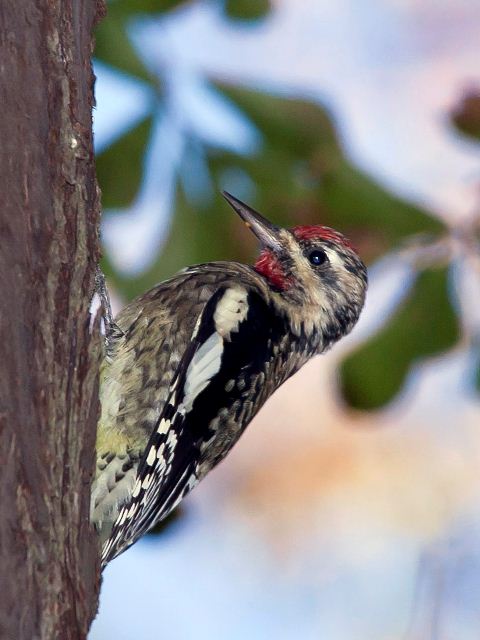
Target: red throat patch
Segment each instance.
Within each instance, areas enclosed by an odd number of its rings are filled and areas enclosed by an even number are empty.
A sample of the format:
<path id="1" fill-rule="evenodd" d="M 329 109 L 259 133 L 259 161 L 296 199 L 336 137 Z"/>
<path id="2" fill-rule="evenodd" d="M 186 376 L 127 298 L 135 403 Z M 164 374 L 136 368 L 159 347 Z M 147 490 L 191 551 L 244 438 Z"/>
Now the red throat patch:
<path id="1" fill-rule="evenodd" d="M 323 240 L 335 242 L 350 249 L 354 249 L 351 243 L 341 234 L 332 228 L 320 225 L 305 225 L 303 226 L 297 226 L 292 228 L 291 231 L 298 240 Z"/>
<path id="2" fill-rule="evenodd" d="M 290 284 L 290 279 L 286 276 L 278 259 L 273 252 L 267 249 L 263 249 L 254 265 L 255 270 L 266 278 L 272 286 L 282 291 L 287 289 Z"/>

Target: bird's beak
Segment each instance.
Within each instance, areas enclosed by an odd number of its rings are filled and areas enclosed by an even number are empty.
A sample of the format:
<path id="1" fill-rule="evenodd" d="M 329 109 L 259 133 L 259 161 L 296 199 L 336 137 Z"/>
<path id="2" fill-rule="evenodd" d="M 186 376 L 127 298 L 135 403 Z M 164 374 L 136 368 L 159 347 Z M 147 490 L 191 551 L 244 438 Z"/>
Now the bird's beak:
<path id="1" fill-rule="evenodd" d="M 258 239 L 264 248 L 270 249 L 274 251 L 279 251 L 283 248 L 280 239 L 280 228 L 274 225 L 259 213 L 227 192 L 223 190 L 222 195 L 243 220 L 246 225 L 254 234 Z"/>

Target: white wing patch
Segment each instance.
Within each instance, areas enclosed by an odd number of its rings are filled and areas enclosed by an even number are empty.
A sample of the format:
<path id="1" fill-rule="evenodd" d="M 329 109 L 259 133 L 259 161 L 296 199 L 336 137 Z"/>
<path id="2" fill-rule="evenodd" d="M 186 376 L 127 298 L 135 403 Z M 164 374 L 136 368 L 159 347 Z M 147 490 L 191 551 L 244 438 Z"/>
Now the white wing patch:
<path id="1" fill-rule="evenodd" d="M 232 287 L 227 289 L 222 297 L 217 304 L 213 318 L 217 332 L 228 341 L 231 333 L 237 331 L 241 322 L 245 319 L 248 313 L 247 292 L 243 287 Z"/>
<path id="2" fill-rule="evenodd" d="M 187 412 L 191 410 L 195 398 L 205 389 L 209 382 L 220 370 L 224 344 L 224 339 L 229 340 L 231 333 L 237 331 L 241 322 L 246 318 L 248 311 L 247 297 L 248 293 L 243 287 L 232 287 L 227 289 L 217 304 L 213 318 L 216 330 L 200 347 L 194 355 L 188 368 L 184 387 L 183 410 Z M 194 336 L 198 330 L 199 320 L 196 325 Z"/>
<path id="3" fill-rule="evenodd" d="M 187 370 L 184 388 L 183 410 L 187 412 L 191 410 L 194 400 L 208 384 L 212 377 L 217 374 L 220 369 L 223 350 L 223 338 L 215 331 L 202 345 L 194 355 Z"/>
<path id="4" fill-rule="evenodd" d="M 325 253 L 326 253 L 331 264 L 342 267 L 344 263 L 342 259 L 337 253 L 337 252 L 332 249 L 330 249 L 324 248 Z"/>

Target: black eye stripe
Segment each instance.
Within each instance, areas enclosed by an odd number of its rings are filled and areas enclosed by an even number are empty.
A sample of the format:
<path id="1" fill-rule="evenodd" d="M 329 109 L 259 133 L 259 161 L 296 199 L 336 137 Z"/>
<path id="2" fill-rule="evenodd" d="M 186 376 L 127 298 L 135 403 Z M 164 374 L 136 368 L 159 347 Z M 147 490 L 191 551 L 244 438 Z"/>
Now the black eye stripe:
<path id="1" fill-rule="evenodd" d="M 325 251 L 321 249 L 312 249 L 308 254 L 308 258 L 310 262 L 313 266 L 319 266 L 323 264 L 329 260 Z"/>

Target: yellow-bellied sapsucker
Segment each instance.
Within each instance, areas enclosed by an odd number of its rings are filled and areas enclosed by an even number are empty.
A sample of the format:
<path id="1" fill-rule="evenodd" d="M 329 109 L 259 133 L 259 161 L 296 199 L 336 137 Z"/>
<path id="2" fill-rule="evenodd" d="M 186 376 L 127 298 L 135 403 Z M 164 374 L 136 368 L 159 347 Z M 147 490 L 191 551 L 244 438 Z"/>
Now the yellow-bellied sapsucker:
<path id="1" fill-rule="evenodd" d="M 101 535 L 103 565 L 122 552 L 154 525 L 165 517 L 200 480 L 227 455 L 246 427 L 271 394 L 313 356 L 323 352 L 353 328 L 363 307 L 367 284 L 366 268 L 344 235 L 325 226 L 298 226 L 291 229 L 277 228 L 258 213 L 229 194 L 223 195 L 260 241 L 263 248 L 254 267 L 235 262 L 216 262 L 190 267 L 129 303 L 113 322 L 104 285 L 100 281 L 99 288 L 104 304 L 106 331 L 106 353 L 101 375 L 101 412 L 97 440 L 97 471 L 92 490 L 92 519 Z"/>

